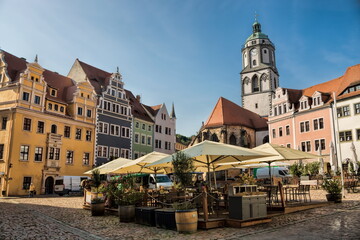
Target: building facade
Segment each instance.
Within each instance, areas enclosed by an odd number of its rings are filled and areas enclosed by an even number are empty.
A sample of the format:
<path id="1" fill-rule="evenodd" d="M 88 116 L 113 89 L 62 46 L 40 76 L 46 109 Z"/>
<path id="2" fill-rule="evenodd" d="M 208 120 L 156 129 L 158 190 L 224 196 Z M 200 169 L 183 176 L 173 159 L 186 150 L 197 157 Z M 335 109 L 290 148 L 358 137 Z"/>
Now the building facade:
<path id="1" fill-rule="evenodd" d="M 140 95 L 134 96 L 131 91 L 126 90 L 126 94 L 128 99 L 129 99 L 132 111 L 133 119 L 133 133 L 132 140 L 133 142 L 132 147 L 133 159 L 136 159 L 149 153 L 153 152 L 154 134 L 154 120 L 150 117 L 148 113 L 142 105 L 140 101 Z"/>
<path id="2" fill-rule="evenodd" d="M 346 73 L 342 76 L 338 78 L 300 90 L 281 88 L 277 88 L 272 102 L 273 113 L 269 116 L 269 128 L 270 142 L 303 151 L 318 154 L 320 149 L 323 155 L 330 155 L 331 145 L 336 146 L 338 142 L 335 131 L 337 124 L 333 109 L 334 96 L 339 97 L 348 87 L 353 85 L 360 77 L 360 64 L 347 69 Z M 346 131 L 351 125 L 355 128 L 349 132 L 356 132 L 356 116 L 350 119 L 350 109 L 348 101 L 341 101 L 337 116 L 342 127 L 340 131 L 341 136 L 345 139 Z M 325 170 L 330 171 L 330 157 L 324 157 L 326 163 L 328 163 Z M 341 144 L 345 147 L 351 148 L 345 144 Z M 353 140 L 346 140 L 345 142 Z"/>
<path id="3" fill-rule="evenodd" d="M 279 86 L 279 75 L 276 67 L 275 52 L 275 47 L 266 34 L 262 33 L 260 24 L 256 20 L 253 26 L 253 32 L 247 39 L 242 49 L 242 64 L 241 78 L 242 100 L 242 106 L 247 109 L 264 117 L 270 116 L 271 112 L 272 101 L 275 89 Z"/>
<path id="4" fill-rule="evenodd" d="M 154 151 L 160 152 L 168 154 L 171 154 L 175 152 L 176 134 L 176 117 L 175 112 L 174 105 L 172 105 L 172 111 L 170 115 L 169 115 L 165 104 L 154 106 L 149 106 L 142 104 L 148 113 L 152 118 L 154 122 Z"/>
<path id="5" fill-rule="evenodd" d="M 68 75 L 71 78 L 80 83 L 86 82 L 91 84 L 94 88 L 98 97 L 97 125 L 96 136 L 96 145 L 97 149 L 96 154 L 96 165 L 101 165 L 111 160 L 119 157 L 131 159 L 132 157 L 132 123 L 133 119 L 130 104 L 125 92 L 122 77 L 118 70 L 114 73 L 110 73 L 92 66 L 76 59 Z"/>
<path id="6" fill-rule="evenodd" d="M 1 195 L 27 195 L 30 183 L 34 183 L 37 193 L 53 193 L 54 180 L 56 176 L 73 175 L 79 176 L 91 169 L 94 163 L 94 157 L 96 102 L 96 95 L 92 86 L 87 83 L 77 83 L 69 78 L 43 68 L 38 62 L 37 57 L 34 62 L 30 63 L 7 52 L 1 50 L 0 55 L 0 117 L 1 121 L 0 140 L 0 185 Z"/>
<path id="7" fill-rule="evenodd" d="M 222 97 L 220 97 L 208 119 L 202 127 L 197 135 L 190 144 L 190 146 L 194 145 L 203 141 L 208 140 L 245 147 L 252 148 L 262 144 L 268 142 L 268 129 L 266 120 L 257 114 L 239 106 L 236 104 Z"/>

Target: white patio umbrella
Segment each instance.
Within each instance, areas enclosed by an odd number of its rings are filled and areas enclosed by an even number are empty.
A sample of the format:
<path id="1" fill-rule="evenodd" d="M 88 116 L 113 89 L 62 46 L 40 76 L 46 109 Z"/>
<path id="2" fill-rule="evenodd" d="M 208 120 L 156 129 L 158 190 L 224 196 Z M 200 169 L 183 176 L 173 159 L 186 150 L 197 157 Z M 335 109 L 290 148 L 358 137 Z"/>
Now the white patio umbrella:
<path id="1" fill-rule="evenodd" d="M 353 142 L 351 144 L 350 150 L 351 149 L 353 156 L 352 163 L 353 161 L 354 170 L 356 174 L 358 171 L 359 166 L 358 163 L 358 159 L 355 146 Z"/>
<path id="2" fill-rule="evenodd" d="M 93 169 L 86 172 L 83 174 L 92 174 L 92 171 L 97 169 L 98 170 L 100 171 L 100 174 L 107 174 L 112 171 L 112 170 L 122 166 L 133 161 L 134 160 L 131 160 L 123 158 L 118 158 L 111 161 Z"/>
<path id="3" fill-rule="evenodd" d="M 331 167 L 332 171 L 337 172 L 338 168 L 338 163 L 336 157 L 336 150 L 332 141 L 331 140 L 330 147 L 330 159 Z"/>
<path id="4" fill-rule="evenodd" d="M 256 150 L 245 148 L 227 144 L 209 141 L 206 140 L 200 143 L 180 151 L 190 157 L 194 162 L 194 166 L 200 168 L 205 166 L 210 174 L 210 169 L 217 170 L 221 168 L 225 169 L 233 166 L 225 166 L 221 167 L 217 165 L 222 163 L 235 162 L 240 162 L 251 159 L 264 157 L 268 156 L 272 156 L 273 154 L 261 152 Z M 172 168 L 172 157 L 176 155 L 176 152 L 174 154 L 164 158 L 151 164 L 147 165 L 149 167 L 153 166 L 162 167 L 167 167 Z M 209 183 L 211 184 L 211 180 Z"/>
<path id="5" fill-rule="evenodd" d="M 270 165 L 267 163 L 255 163 L 251 164 L 241 164 L 237 165 L 236 169 L 237 168 L 246 168 L 244 169 L 251 168 L 258 168 L 267 167 Z M 284 167 L 292 165 L 290 163 L 282 162 L 271 162 L 270 166 L 273 167 Z"/>

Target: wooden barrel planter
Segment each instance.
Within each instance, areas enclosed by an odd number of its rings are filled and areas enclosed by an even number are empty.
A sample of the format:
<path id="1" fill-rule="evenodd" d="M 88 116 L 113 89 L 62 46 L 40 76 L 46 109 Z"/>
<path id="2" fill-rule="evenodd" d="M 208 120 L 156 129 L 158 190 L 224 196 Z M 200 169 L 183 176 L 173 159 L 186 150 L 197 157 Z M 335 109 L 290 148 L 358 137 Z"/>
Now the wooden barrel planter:
<path id="1" fill-rule="evenodd" d="M 195 232 L 197 231 L 198 219 L 198 214 L 196 209 L 190 209 L 186 210 L 176 210 L 175 215 L 177 230 L 179 232 L 183 232 L 190 233 Z"/>
<path id="2" fill-rule="evenodd" d="M 105 209 L 105 205 L 102 201 L 102 203 L 92 203 L 91 206 L 91 215 L 94 216 L 100 216 L 104 215 Z"/>
<path id="3" fill-rule="evenodd" d="M 120 222 L 134 222 L 135 218 L 135 205 L 130 205 L 122 206 L 120 204 L 118 209 L 119 211 L 119 218 Z"/>

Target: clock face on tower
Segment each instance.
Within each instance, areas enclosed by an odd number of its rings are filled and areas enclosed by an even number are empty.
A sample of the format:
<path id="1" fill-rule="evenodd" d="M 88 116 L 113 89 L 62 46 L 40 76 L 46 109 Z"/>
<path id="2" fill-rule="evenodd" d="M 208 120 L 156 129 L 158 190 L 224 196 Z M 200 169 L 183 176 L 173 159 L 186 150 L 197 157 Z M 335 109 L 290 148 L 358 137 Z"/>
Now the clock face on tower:
<path id="1" fill-rule="evenodd" d="M 253 55 L 253 56 L 257 55 L 257 49 L 252 49 L 251 51 L 251 55 Z"/>

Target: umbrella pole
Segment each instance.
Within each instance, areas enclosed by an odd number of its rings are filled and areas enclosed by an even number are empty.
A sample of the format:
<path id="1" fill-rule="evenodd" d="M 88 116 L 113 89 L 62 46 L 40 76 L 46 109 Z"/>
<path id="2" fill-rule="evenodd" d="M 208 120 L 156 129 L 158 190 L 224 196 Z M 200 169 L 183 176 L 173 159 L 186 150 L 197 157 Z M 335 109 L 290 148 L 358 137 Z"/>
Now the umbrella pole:
<path id="1" fill-rule="evenodd" d="M 272 181 L 271 170 L 271 162 L 268 162 L 269 166 L 269 173 L 270 181 L 270 185 L 272 185 Z"/>
<path id="2" fill-rule="evenodd" d="M 207 160 L 208 174 L 209 188 L 210 191 L 211 189 L 211 180 L 210 171 L 210 167 L 209 158 L 207 154 L 206 156 Z"/>
<path id="3" fill-rule="evenodd" d="M 215 189 L 217 189 L 217 185 L 216 176 L 215 169 L 213 166 L 213 173 L 214 179 L 214 183 L 215 187 L 214 185 Z"/>

